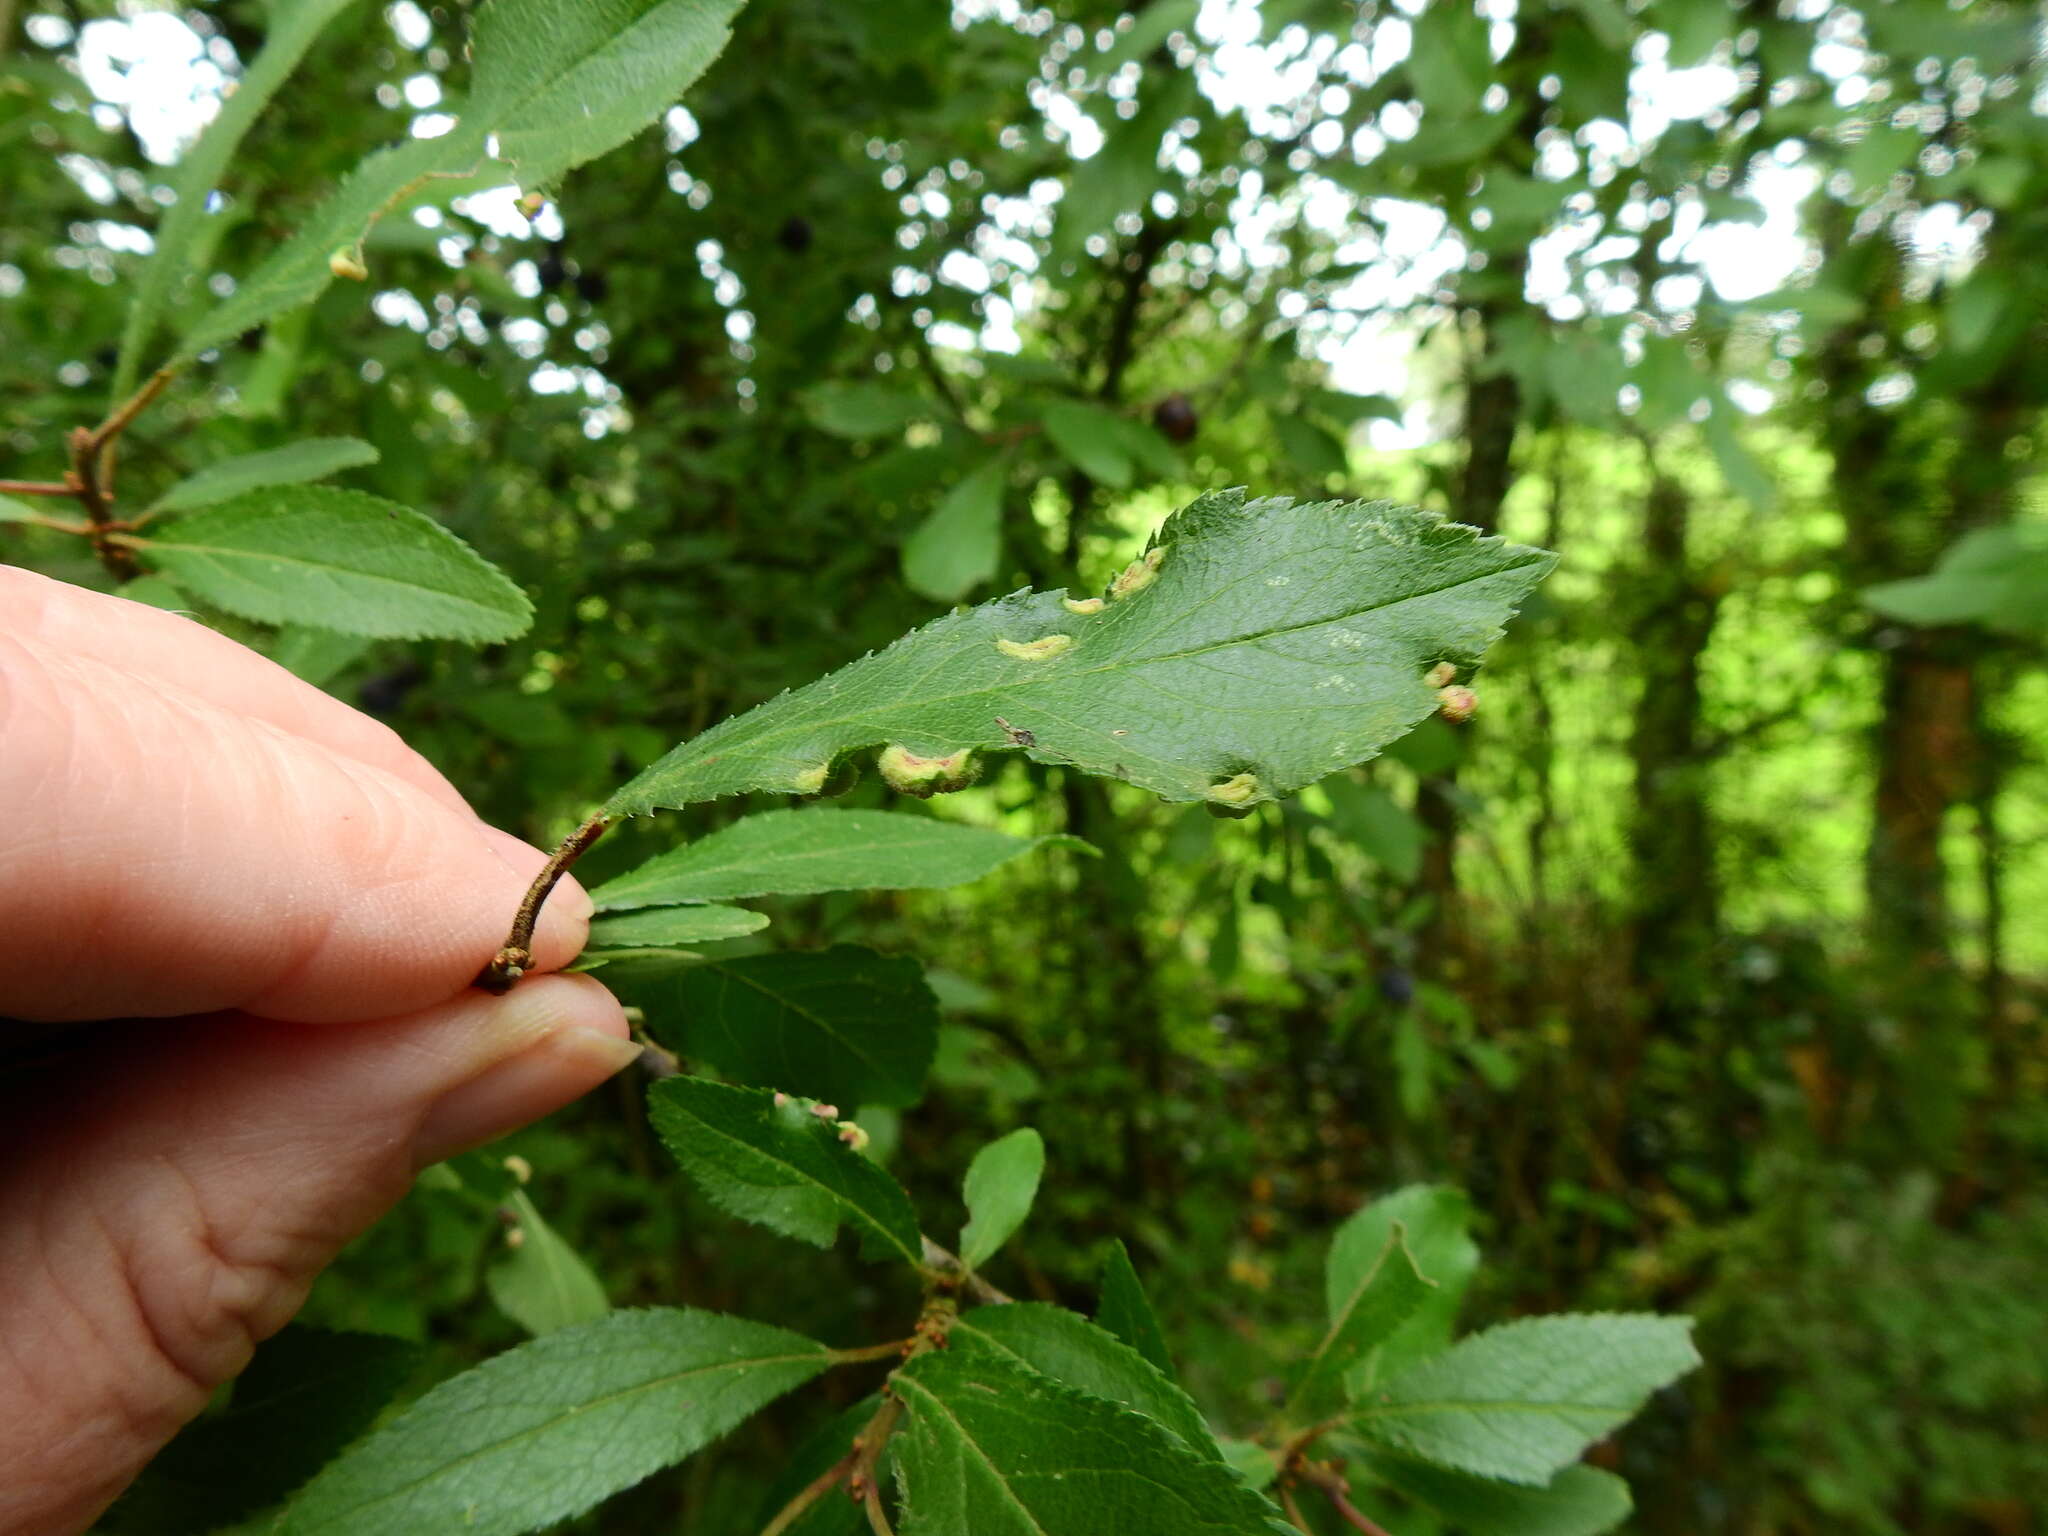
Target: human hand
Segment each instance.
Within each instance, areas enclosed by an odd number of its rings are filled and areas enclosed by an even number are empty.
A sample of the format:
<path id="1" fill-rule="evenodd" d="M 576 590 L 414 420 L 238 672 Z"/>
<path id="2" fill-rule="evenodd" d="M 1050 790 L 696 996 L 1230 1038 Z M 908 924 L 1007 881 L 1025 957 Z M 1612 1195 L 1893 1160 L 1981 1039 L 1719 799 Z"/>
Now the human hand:
<path id="1" fill-rule="evenodd" d="M 451 786 L 389 731 L 222 636 L 173 615 L 0 566 L 0 1058 L 40 1040 L 40 1049 L 0 1074 L 0 1534 L 46 1536 L 82 1530 L 299 1306 L 317 1272 L 402 1195 L 417 1169 L 541 1116 L 603 1080 L 637 1055 L 616 1002 L 587 977 L 533 977 L 502 998 L 469 989 L 545 856 L 479 821 Z M 567 880 L 547 903 L 535 940 L 535 971 L 559 968 L 582 947 L 591 905 Z"/>

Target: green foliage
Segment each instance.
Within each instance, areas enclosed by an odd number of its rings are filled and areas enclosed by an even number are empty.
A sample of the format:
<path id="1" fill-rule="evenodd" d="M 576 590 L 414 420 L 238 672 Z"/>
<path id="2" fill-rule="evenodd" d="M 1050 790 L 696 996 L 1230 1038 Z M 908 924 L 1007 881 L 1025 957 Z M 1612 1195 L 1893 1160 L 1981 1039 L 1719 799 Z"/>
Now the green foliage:
<path id="1" fill-rule="evenodd" d="M 130 541 L 144 560 L 190 593 L 234 615 L 280 625 L 318 614 L 325 629 L 375 638 L 449 637 L 476 643 L 501 642 L 525 632 L 532 620 L 532 605 L 520 589 L 439 524 L 401 505 L 358 492 L 311 486 L 273 487 L 241 493 Z"/>
<path id="2" fill-rule="evenodd" d="M 507 1254 L 490 1267 L 485 1280 L 492 1299 L 503 1312 L 536 1337 L 567 1327 L 596 1321 L 610 1309 L 602 1284 L 587 1264 L 544 1219 L 523 1189 L 514 1189 L 507 1202 L 514 1222 L 507 1230 Z"/>
<path id="3" fill-rule="evenodd" d="M 438 1387 L 326 1467 L 295 1497 L 277 1530 L 285 1536 L 458 1528 L 499 1536 L 542 1528 L 575 1514 L 712 1442 L 761 1406 L 822 1372 L 831 1362 L 825 1347 L 780 1328 L 692 1309 L 627 1310 L 538 1338 Z"/>
<path id="4" fill-rule="evenodd" d="M 600 911 L 779 894 L 813 894 L 830 891 L 942 887 L 976 880 L 1037 845 L 995 831 L 909 815 L 815 807 L 762 813 L 738 820 L 708 837 L 669 852 L 598 887 L 592 894 Z"/>
<path id="5" fill-rule="evenodd" d="M 271 486 L 303 483 L 324 479 L 343 470 L 377 462 L 379 455 L 374 446 L 355 438 L 314 438 L 299 441 L 279 449 L 233 457 L 210 465 L 174 485 L 152 504 L 151 513 L 186 511 L 221 502 L 246 492 Z"/>
<path id="6" fill-rule="evenodd" d="M 970 1164 L 962 1187 L 969 1218 L 960 1235 L 959 1258 L 970 1268 L 978 1268 L 996 1254 L 1026 1220 L 1036 1198 L 1045 1163 L 1045 1146 L 1037 1131 L 1025 1126 L 979 1150 Z"/>
<path id="7" fill-rule="evenodd" d="M 793 1092 L 846 1105 L 905 1105 L 917 1101 L 936 1046 L 939 1014 L 919 964 L 907 957 L 884 956 L 859 946 L 837 945 L 823 951 L 778 953 L 708 960 L 651 985 L 625 984 L 647 1009 L 653 1033 L 681 1055 L 702 1060 L 741 1080 L 784 1084 Z"/>
<path id="8" fill-rule="evenodd" d="M 649 1118 L 676 1160 L 722 1210 L 802 1241 L 828 1247 L 842 1223 L 851 1222 L 861 1233 L 869 1256 L 893 1256 L 914 1267 L 922 1263 L 920 1236 L 907 1196 L 890 1176 L 853 1150 L 817 1110 L 821 1107 L 772 1092 L 743 1089 L 681 1076 L 658 1084 L 649 1092 Z"/>
<path id="9" fill-rule="evenodd" d="M 1006 1362 L 989 1351 L 963 1354 L 925 1355 L 896 1374 L 896 1387 L 908 1411 L 895 1451 L 907 1514 L 906 1536 L 968 1531 L 998 1536 L 1077 1536 L 1109 1527 L 1137 1536 L 1286 1531 L 1262 1500 L 1216 1459 L 1201 1456 L 1145 1417 Z"/>
<path id="10" fill-rule="evenodd" d="M 1371 1439 L 1448 1466 L 1503 1481 L 1543 1486 L 1594 1442 L 1634 1415 L 1652 1392 L 1700 1364 L 1683 1320 L 1630 1316 L 1588 1315 L 1528 1319 L 1495 1327 L 1403 1370 L 1372 1389 L 1349 1413 L 1347 1424 Z"/>
<path id="11" fill-rule="evenodd" d="M 2048 521 L 2021 521 L 1968 533 L 1943 555 L 1933 572 L 1927 576 L 1871 586 L 1863 592 L 1864 602 L 1886 616 L 1921 625 L 1974 623 L 2016 635 L 2048 633 Z"/>
<path id="12" fill-rule="evenodd" d="M 1425 675 L 1442 661 L 1470 669 L 1555 558 L 1392 504 L 1247 501 L 1237 492 L 1205 495 L 1170 519 L 1146 553 L 1080 613 L 1058 592 L 1018 594 L 936 621 L 881 652 L 685 742 L 610 797 L 604 812 L 621 817 L 760 789 L 815 793 L 841 755 L 888 741 L 927 759 L 1010 749 L 1139 785 L 1172 800 L 1205 800 L 1236 810 L 1277 798 L 1378 750 L 1438 707 Z"/>
<path id="13" fill-rule="evenodd" d="M 919 594 L 944 602 L 955 602 L 996 576 L 1001 556 L 1001 523 L 1008 464 L 995 456 L 971 472 L 952 489 L 903 545 L 902 570 L 905 583 Z"/>
<path id="14" fill-rule="evenodd" d="M 1170 1377 L 1173 1369 L 1159 1322 L 1122 1240 L 1113 1240 L 1102 1270 L 1101 1293 L 1096 1322 L 1138 1353 L 1153 1366 Z"/>

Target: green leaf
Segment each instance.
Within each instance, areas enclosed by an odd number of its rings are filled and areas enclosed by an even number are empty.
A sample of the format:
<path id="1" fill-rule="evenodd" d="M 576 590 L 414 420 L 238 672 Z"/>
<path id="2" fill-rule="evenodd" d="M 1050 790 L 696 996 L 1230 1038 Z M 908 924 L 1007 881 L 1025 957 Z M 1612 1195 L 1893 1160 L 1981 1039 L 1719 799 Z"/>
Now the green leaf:
<path id="1" fill-rule="evenodd" d="M 338 274 L 362 275 L 364 238 L 379 218 L 433 190 L 444 194 L 501 183 L 514 172 L 526 186 L 552 179 L 615 146 L 670 107 L 719 52 L 741 0 L 589 0 L 567 7 L 554 0 L 491 0 L 474 21 L 474 89 L 452 130 L 436 138 L 413 139 L 366 157 L 301 227 L 183 339 L 175 360 L 185 361 L 319 295 Z M 492 167 L 492 148 L 513 162 Z"/>
<path id="2" fill-rule="evenodd" d="M 1343 776 L 1332 776 L 1322 784 L 1332 803 L 1331 830 L 1375 860 L 1396 880 L 1404 884 L 1412 883 L 1418 874 L 1428 833 L 1419 820 L 1384 790 L 1372 785 L 1358 784 Z"/>
<path id="3" fill-rule="evenodd" d="M 134 284 L 121 339 L 112 392 L 116 401 L 126 399 L 135 388 L 143 355 L 176 292 L 187 276 L 207 218 L 209 197 L 251 125 L 327 24 L 350 4 L 352 0 L 285 0 L 274 7 L 262 48 L 221 101 L 219 113 L 180 160 L 172 179 L 173 202 L 153 234 L 151 256 Z"/>
<path id="4" fill-rule="evenodd" d="M 1469 0 L 1438 0 L 1414 18 L 1406 69 L 1418 95 L 1432 116 L 1454 116 L 1474 110 L 1493 79 L 1489 24 Z M 1435 125 L 1433 121 L 1421 131 L 1427 135 Z"/>
<path id="5" fill-rule="evenodd" d="M 1030 840 L 913 814 L 815 807 L 765 812 L 741 819 L 698 841 L 662 855 L 598 887 L 591 895 L 599 911 L 778 894 L 812 894 L 844 890 L 938 888 L 966 883 L 1049 841 L 1086 849 L 1087 845 L 1066 837 Z"/>
<path id="6" fill-rule="evenodd" d="M 518 1221 L 510 1230 L 521 1236 L 486 1273 L 486 1287 L 499 1309 L 536 1337 L 605 1316 L 610 1307 L 600 1280 L 569 1244 L 544 1219 L 523 1190 L 514 1189 L 507 1200 Z"/>
<path id="7" fill-rule="evenodd" d="M 373 1334 L 325 1331 L 294 1323 L 261 1345 L 234 1384 L 227 1409 L 188 1424 L 155 1458 L 97 1528 L 153 1536 L 201 1536 L 282 1500 L 367 1427 L 416 1369 L 422 1350 L 407 1341 Z"/>
<path id="8" fill-rule="evenodd" d="M 888 1174 L 840 1140 L 836 1131 L 802 1102 L 763 1090 L 738 1088 L 689 1077 L 673 1077 L 649 1088 L 650 1121 L 679 1163 L 722 1211 L 816 1246 L 830 1246 L 841 1222 L 852 1221 L 870 1252 L 891 1253 L 914 1267 L 922 1263 L 922 1244 L 908 1196 Z"/>
<path id="9" fill-rule="evenodd" d="M 453 638 L 481 644 L 514 639 L 530 626 L 533 608 L 522 591 L 449 531 L 421 513 L 367 494 L 315 485 L 254 490 L 129 541 L 139 556 L 195 595 L 234 615 L 269 623 L 313 622 L 325 629 L 374 638 Z"/>
<path id="10" fill-rule="evenodd" d="M 1127 1344 L 1171 1379 L 1173 1366 L 1158 1319 L 1121 1239 L 1113 1239 L 1104 1264 L 1096 1320 L 1097 1324 Z"/>
<path id="11" fill-rule="evenodd" d="M 476 109 L 491 116 L 499 159 L 513 169 L 523 188 L 548 189 L 570 170 L 610 151 L 666 112 L 724 50 L 743 0 L 585 0 L 566 6 L 556 0 L 499 0 L 479 12 L 474 31 Z"/>
<path id="12" fill-rule="evenodd" d="M 902 569 L 906 583 L 920 595 L 951 604 L 994 577 L 1000 561 L 1002 501 L 1007 465 L 999 456 L 983 464 L 956 485 L 916 530 L 902 548 Z"/>
<path id="13" fill-rule="evenodd" d="M 964 1351 L 985 1350 L 1095 1397 L 1114 1402 L 1150 1418 L 1175 1435 L 1186 1448 L 1202 1458 L 1217 1458 L 1221 1451 L 1194 1401 L 1160 1370 L 1115 1337 L 1071 1311 L 1046 1303 L 1014 1303 L 973 1309 L 961 1315 L 948 1331 L 953 1348 Z"/>
<path id="14" fill-rule="evenodd" d="M 770 922 L 765 914 L 741 908 L 719 905 L 661 907 L 624 916 L 597 919 L 591 925 L 588 949 L 600 951 L 665 948 L 741 937 L 764 929 Z"/>
<path id="15" fill-rule="evenodd" d="M 1042 419 L 1047 436 L 1070 463 L 1096 481 L 1119 489 L 1130 485 L 1133 475 L 1133 465 L 1118 416 L 1098 406 L 1073 400 L 1052 399 L 1043 406 Z"/>
<path id="16" fill-rule="evenodd" d="M 1463 1192 L 1446 1186 L 1413 1184 L 1373 1202 L 1348 1218 L 1333 1238 L 1326 1265 L 1326 1302 L 1332 1318 L 1380 1261 L 1397 1228 L 1415 1267 L 1432 1285 L 1407 1321 L 1367 1352 L 1362 1373 L 1353 1386 L 1359 1390 L 1450 1344 L 1456 1315 L 1479 1263 L 1479 1250 L 1470 1237 L 1471 1206 Z"/>
<path id="17" fill-rule="evenodd" d="M 378 462 L 379 453 L 372 445 L 355 438 L 308 438 L 279 449 L 230 458 L 208 466 L 175 485 L 152 505 L 155 512 L 184 511 L 211 505 L 262 487 L 316 481 L 345 469 Z"/>
<path id="18" fill-rule="evenodd" d="M 2006 525 L 1972 531 L 1944 553 L 1931 575 L 1866 588 L 1862 601 L 1880 613 L 1916 625 L 1978 624 L 2017 635 L 2048 634 L 2048 521 L 2016 521 Z"/>
<path id="19" fill-rule="evenodd" d="M 291 671 L 294 675 L 316 687 L 325 687 L 332 679 L 361 658 L 369 650 L 371 642 L 363 637 L 305 625 L 287 624 L 279 629 L 269 651 L 270 659 Z"/>
<path id="20" fill-rule="evenodd" d="M 562 1522 L 706 1446 L 775 1398 L 822 1372 L 832 1361 L 825 1346 L 780 1328 L 697 1310 L 627 1310 L 526 1343 L 440 1385 L 325 1468 L 290 1505 L 278 1528 L 279 1536 L 389 1536 L 395 1532 L 462 1531 L 468 1536 L 511 1536 Z"/>
<path id="21" fill-rule="evenodd" d="M 1272 1450 L 1253 1441 L 1224 1438 L 1218 1444 L 1225 1461 L 1247 1486 L 1257 1491 L 1264 1491 L 1277 1479 L 1279 1470 L 1277 1454 Z"/>
<path id="22" fill-rule="evenodd" d="M 1395 1456 L 1375 1456 L 1368 1461 L 1371 1473 L 1388 1486 L 1430 1508 L 1468 1536 L 1595 1536 L 1618 1525 L 1634 1508 L 1626 1482 L 1613 1474 L 1583 1465 L 1565 1466 L 1546 1487 L 1534 1488 L 1487 1479 Z"/>
<path id="23" fill-rule="evenodd" d="M 933 414 L 933 407 L 920 395 L 873 384 L 848 383 L 821 385 L 809 391 L 804 403 L 812 420 L 821 430 L 839 437 L 856 440 L 900 431 L 910 423 Z"/>
<path id="24" fill-rule="evenodd" d="M 917 1102 L 937 1045 L 938 1008 L 916 960 L 843 944 L 816 952 L 784 952 L 711 960 L 675 973 L 653 988 L 635 991 L 655 1037 L 681 1055 L 710 1062 L 724 1075 L 842 1104 L 900 1106 Z"/>
<path id="25" fill-rule="evenodd" d="M 980 1267 L 1002 1247 L 1027 1218 L 1035 1199 L 1045 1165 L 1044 1144 L 1037 1130 L 1024 1126 L 983 1147 L 972 1160 L 964 1182 L 964 1196 L 969 1218 L 961 1233 L 959 1258 L 971 1269 Z"/>
<path id="26" fill-rule="evenodd" d="M 1276 798 L 1376 752 L 1438 708 L 1426 674 L 1441 660 L 1473 665 L 1555 558 L 1413 509 L 1378 503 L 1248 502 L 1234 491 L 1206 495 L 1167 521 L 1147 555 L 1118 578 L 1102 608 L 1073 612 L 1059 592 L 1019 593 L 938 620 L 877 654 L 716 727 L 675 749 L 612 796 L 604 811 L 615 818 L 755 790 L 814 792 L 841 754 L 891 741 L 922 757 L 1004 748 L 1133 783 L 1176 801 L 1206 800 L 1236 809 Z"/>
<path id="27" fill-rule="evenodd" d="M 1768 512 L 1776 502 L 1776 487 L 1769 474 L 1742 441 L 1734 426 L 1734 408 L 1718 400 L 1711 414 L 1702 425 L 1702 432 L 1729 488 L 1759 510 Z"/>
<path id="28" fill-rule="evenodd" d="M 1384 1342 L 1412 1318 L 1436 1287 L 1420 1272 L 1403 1239 L 1403 1229 L 1396 1222 L 1373 1264 L 1348 1278 L 1346 1288 L 1332 1293 L 1328 1328 L 1302 1370 L 1289 1403 L 1302 1416 L 1317 1418 L 1344 1402 L 1345 1375 L 1368 1350 Z"/>
<path id="29" fill-rule="evenodd" d="M 1354 1409 L 1346 1422 L 1364 1436 L 1423 1459 L 1492 1479 L 1546 1487 L 1554 1474 L 1635 1414 L 1650 1394 L 1700 1364 L 1689 1336 L 1690 1320 L 1639 1315 L 1594 1314 L 1525 1319 L 1479 1333 L 1391 1378 Z"/>
<path id="30" fill-rule="evenodd" d="M 11 497 L 0 496 L 0 523 L 16 523 L 33 521 L 46 515 L 23 501 Z"/>
<path id="31" fill-rule="evenodd" d="M 894 1385 L 908 1412 L 892 1446 L 905 1507 L 904 1536 L 1102 1536 L 1233 1536 L 1290 1532 L 1267 1501 L 1245 1486 L 1221 1460 L 1196 1456 L 1176 1437 L 1148 1418 L 979 1351 L 923 1354 L 895 1374 Z"/>
<path id="32" fill-rule="evenodd" d="M 1324 428 L 1293 414 L 1273 412 L 1269 420 L 1283 451 L 1301 471 L 1319 484 L 1330 475 L 1342 475 L 1348 472 L 1348 459 L 1343 444 Z"/>

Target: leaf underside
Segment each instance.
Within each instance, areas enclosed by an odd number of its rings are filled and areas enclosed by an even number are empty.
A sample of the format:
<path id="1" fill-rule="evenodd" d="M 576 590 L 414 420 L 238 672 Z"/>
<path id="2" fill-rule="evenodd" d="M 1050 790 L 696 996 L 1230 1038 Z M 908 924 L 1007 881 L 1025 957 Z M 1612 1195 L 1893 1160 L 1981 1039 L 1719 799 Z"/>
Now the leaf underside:
<path id="1" fill-rule="evenodd" d="M 1228 491 L 1205 495 L 1169 519 L 1155 540 L 1157 574 L 1125 578 L 1097 612 L 1072 612 L 1060 591 L 1022 592 L 940 619 L 883 650 L 683 743 L 620 790 L 604 808 L 613 818 L 753 791 L 815 792 L 838 758 L 890 742 L 922 757 L 1007 749 L 1140 785 L 1174 801 L 1213 799 L 1238 807 L 1276 798 L 1374 754 L 1439 707 L 1428 673 L 1443 660 L 1466 673 L 1555 559 L 1420 510 L 1383 503 L 1294 503 Z"/>

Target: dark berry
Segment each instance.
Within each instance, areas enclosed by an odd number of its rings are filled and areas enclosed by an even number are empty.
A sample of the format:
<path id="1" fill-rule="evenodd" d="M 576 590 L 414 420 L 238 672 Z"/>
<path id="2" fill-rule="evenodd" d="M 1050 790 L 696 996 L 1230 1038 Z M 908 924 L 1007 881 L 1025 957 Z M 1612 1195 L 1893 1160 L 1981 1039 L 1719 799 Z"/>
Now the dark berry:
<path id="1" fill-rule="evenodd" d="M 1199 417 L 1185 392 L 1174 391 L 1158 402 L 1153 413 L 1154 426 L 1166 437 L 1176 443 L 1185 443 L 1193 439 L 1199 427 Z"/>

